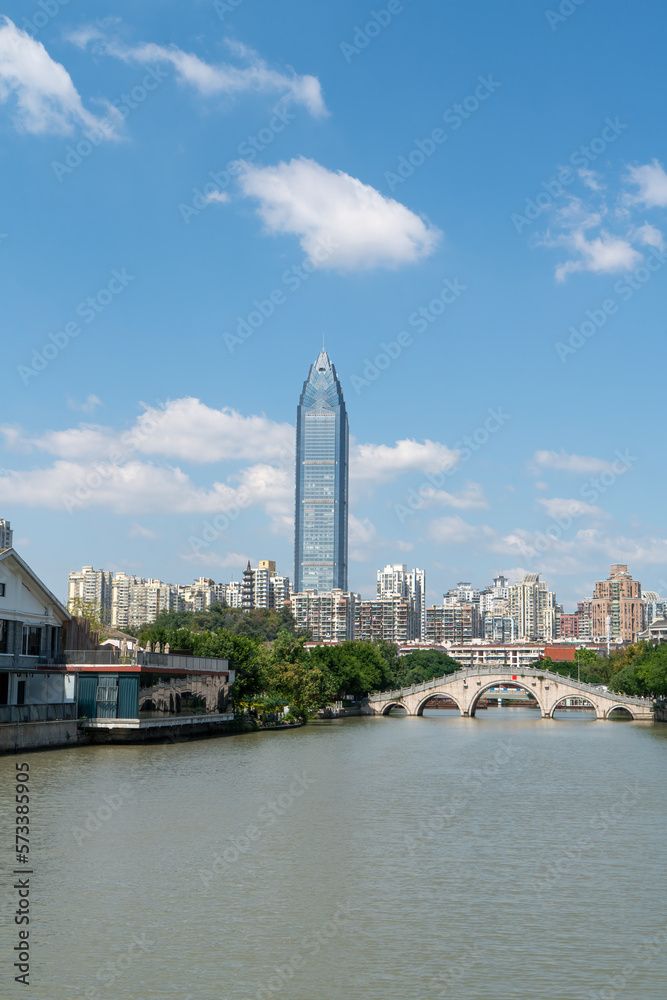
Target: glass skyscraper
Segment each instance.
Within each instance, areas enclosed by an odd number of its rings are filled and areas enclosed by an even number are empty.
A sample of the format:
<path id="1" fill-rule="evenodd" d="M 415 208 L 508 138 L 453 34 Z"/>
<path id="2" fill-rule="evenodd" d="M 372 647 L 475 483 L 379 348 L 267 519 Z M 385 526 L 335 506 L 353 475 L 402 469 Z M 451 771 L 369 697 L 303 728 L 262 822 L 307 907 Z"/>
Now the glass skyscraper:
<path id="1" fill-rule="evenodd" d="M 294 591 L 314 590 L 321 593 L 337 588 L 347 591 L 348 462 L 349 436 L 347 415 L 341 386 L 334 367 L 324 349 L 320 353 L 304 384 L 297 412 L 296 455 L 295 566 Z"/>

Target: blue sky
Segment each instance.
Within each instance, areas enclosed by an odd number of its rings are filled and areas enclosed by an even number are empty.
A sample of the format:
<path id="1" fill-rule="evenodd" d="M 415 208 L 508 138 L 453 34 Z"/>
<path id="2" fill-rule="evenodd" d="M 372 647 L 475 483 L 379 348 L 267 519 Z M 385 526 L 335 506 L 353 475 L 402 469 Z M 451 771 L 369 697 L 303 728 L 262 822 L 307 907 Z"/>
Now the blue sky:
<path id="1" fill-rule="evenodd" d="M 0 233 L 4 363 L 0 484 L 0 514 L 13 522 L 16 547 L 57 594 L 65 596 L 67 572 L 86 564 L 184 583 L 200 575 L 237 580 L 247 559 L 274 558 L 280 571 L 293 575 L 293 427 L 299 392 L 324 335 L 346 396 L 352 438 L 349 586 L 367 596 L 374 591 L 375 569 L 391 561 L 426 568 L 430 601 L 462 579 L 483 587 L 497 573 L 541 572 L 569 611 L 616 562 L 626 562 L 645 588 L 667 593 L 667 557 L 660 448 L 667 214 L 663 40 L 667 17 L 660 7 L 621 0 L 552 3 L 401 3 L 211 2 L 86 5 L 7 2 L 0 30 L 0 161 L 4 178 Z"/>

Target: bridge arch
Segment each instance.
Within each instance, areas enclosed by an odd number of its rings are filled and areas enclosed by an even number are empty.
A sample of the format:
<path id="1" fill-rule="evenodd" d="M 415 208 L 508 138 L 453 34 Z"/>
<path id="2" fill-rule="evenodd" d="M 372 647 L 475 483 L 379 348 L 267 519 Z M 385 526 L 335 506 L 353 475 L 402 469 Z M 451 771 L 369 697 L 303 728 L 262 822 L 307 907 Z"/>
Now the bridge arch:
<path id="1" fill-rule="evenodd" d="M 477 706 L 481 698 L 487 691 L 501 683 L 508 683 L 515 687 L 523 690 L 534 698 L 539 708 L 543 718 L 548 715 L 540 698 L 534 690 L 523 681 L 515 680 L 513 676 L 511 680 L 505 677 L 501 677 L 492 679 L 478 689 L 472 698 L 470 704 L 469 713 L 470 717 L 475 717 Z"/>
<path id="2" fill-rule="evenodd" d="M 382 711 L 382 715 L 385 716 L 389 715 L 392 709 L 399 708 L 405 711 L 406 715 L 410 714 L 407 707 L 403 702 L 399 701 L 391 701 L 385 705 Z"/>
<path id="3" fill-rule="evenodd" d="M 428 692 L 419 704 L 414 715 L 423 716 L 424 709 L 427 702 L 436 697 L 442 697 L 452 701 L 456 706 L 462 716 L 465 714 L 459 699 L 452 694 L 448 690 L 438 691 L 437 690 Z"/>
<path id="4" fill-rule="evenodd" d="M 564 702 L 571 698 L 576 697 L 587 703 L 591 711 L 595 713 L 596 720 L 599 719 L 604 718 L 604 710 L 601 710 L 597 704 L 584 694 L 578 691 L 576 694 L 569 693 L 561 697 L 553 706 L 549 714 L 549 718 L 554 719 L 555 717 L 555 713 L 562 707 Z"/>
<path id="5" fill-rule="evenodd" d="M 624 715 L 629 715 L 631 720 L 635 721 L 635 716 L 631 708 L 627 705 L 615 704 L 605 711 L 604 718 L 608 720 L 614 712 L 618 714 L 614 718 L 623 718 Z"/>

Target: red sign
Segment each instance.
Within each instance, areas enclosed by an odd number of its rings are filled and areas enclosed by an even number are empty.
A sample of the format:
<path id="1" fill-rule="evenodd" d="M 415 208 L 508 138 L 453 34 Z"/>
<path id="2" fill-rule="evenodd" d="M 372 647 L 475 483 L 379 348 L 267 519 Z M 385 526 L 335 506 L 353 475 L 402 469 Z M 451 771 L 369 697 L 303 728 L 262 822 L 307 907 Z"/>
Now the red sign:
<path id="1" fill-rule="evenodd" d="M 517 680 L 517 675 L 512 675 L 512 680 Z"/>

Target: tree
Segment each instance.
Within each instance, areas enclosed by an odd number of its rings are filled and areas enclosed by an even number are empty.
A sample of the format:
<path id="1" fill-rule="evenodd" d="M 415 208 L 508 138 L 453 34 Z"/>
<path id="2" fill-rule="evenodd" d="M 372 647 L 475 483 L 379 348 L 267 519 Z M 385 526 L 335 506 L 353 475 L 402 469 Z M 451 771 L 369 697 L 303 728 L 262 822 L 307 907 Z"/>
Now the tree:
<path id="1" fill-rule="evenodd" d="M 266 691 L 282 697 L 289 702 L 291 714 L 305 722 L 321 707 L 325 706 L 336 694 L 336 680 L 327 667 L 313 659 L 304 647 L 305 636 L 296 637 L 283 629 L 266 655 L 264 672 Z"/>

